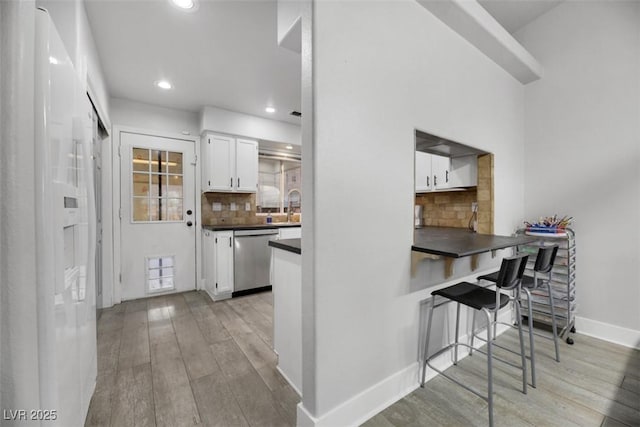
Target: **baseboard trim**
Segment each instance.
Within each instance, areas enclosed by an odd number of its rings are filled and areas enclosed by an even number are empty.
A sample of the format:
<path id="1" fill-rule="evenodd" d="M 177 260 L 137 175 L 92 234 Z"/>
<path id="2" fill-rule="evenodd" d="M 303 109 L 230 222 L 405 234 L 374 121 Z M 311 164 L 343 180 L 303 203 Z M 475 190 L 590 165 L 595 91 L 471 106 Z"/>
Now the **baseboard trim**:
<path id="1" fill-rule="evenodd" d="M 287 375 L 283 372 L 279 366 L 276 366 L 276 369 L 280 374 L 301 398 L 302 395 L 302 391 L 297 388 Z"/>
<path id="2" fill-rule="evenodd" d="M 381 411 L 409 394 L 418 388 L 421 374 L 421 362 L 415 362 L 368 388 L 320 417 L 316 417 L 308 412 L 301 401 L 297 407 L 297 427 L 324 427 L 347 426 L 359 426 Z M 453 349 L 435 358 L 430 363 L 438 369 L 443 371 L 453 365 Z M 459 347 L 459 361 L 468 356 L 468 348 Z M 426 377 L 427 382 L 438 375 L 434 370 L 428 369 Z M 497 336 L 511 328 L 499 324 Z M 486 344 L 480 340 L 476 340 L 474 347 L 480 348 Z M 460 342 L 468 342 L 467 336 L 460 337 Z M 499 319 L 507 320 L 507 316 L 501 315 Z"/>
<path id="3" fill-rule="evenodd" d="M 576 316 L 576 329 L 578 333 L 603 340 L 630 348 L 636 349 L 640 349 L 640 331 L 630 329 L 594 320 Z"/>

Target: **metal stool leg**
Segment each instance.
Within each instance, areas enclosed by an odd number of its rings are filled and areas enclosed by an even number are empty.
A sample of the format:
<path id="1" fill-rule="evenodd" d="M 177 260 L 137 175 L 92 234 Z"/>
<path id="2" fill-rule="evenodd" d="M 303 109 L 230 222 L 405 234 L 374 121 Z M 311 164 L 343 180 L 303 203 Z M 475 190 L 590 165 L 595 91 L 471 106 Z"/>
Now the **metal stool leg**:
<path id="1" fill-rule="evenodd" d="M 526 357 L 524 344 L 524 340 L 522 328 L 522 323 L 521 308 L 519 300 L 516 299 L 514 303 L 516 309 L 516 313 L 518 321 L 518 328 L 520 345 L 522 368 L 523 394 L 527 394 L 527 378 Z"/>
<path id="2" fill-rule="evenodd" d="M 457 365 L 458 359 L 458 353 L 459 331 L 459 327 L 460 309 L 460 305 L 458 302 L 456 305 L 456 317 L 455 336 L 454 357 L 454 365 Z"/>
<path id="3" fill-rule="evenodd" d="M 529 289 L 523 287 L 523 289 L 527 296 L 528 312 L 528 325 L 529 329 L 530 349 L 531 371 L 532 383 L 532 387 L 536 388 L 536 380 L 535 359 L 534 340 L 533 325 L 533 321 L 532 298 Z"/>
<path id="4" fill-rule="evenodd" d="M 555 345 L 556 361 L 560 362 L 559 348 L 558 344 L 557 331 L 556 320 L 554 306 L 551 285 L 550 287 L 551 272 L 550 274 L 549 280 L 545 281 L 546 283 L 551 313 L 552 325 L 554 345 Z"/>
<path id="5" fill-rule="evenodd" d="M 426 377 L 426 372 L 428 356 L 429 341 L 430 337 L 434 307 L 435 296 L 431 296 L 431 307 L 428 318 L 428 322 L 427 331 L 424 350 L 424 358 L 422 376 L 421 387 L 424 388 L 425 381 Z"/>
<path id="6" fill-rule="evenodd" d="M 493 416 L 493 390 L 492 367 L 492 332 L 492 326 L 491 313 L 488 309 L 484 308 L 482 309 L 486 316 L 487 320 L 487 361 L 488 393 L 487 397 L 488 407 L 489 426 L 493 427 L 494 423 Z"/>
<path id="7" fill-rule="evenodd" d="M 472 317 L 471 340 L 470 345 L 470 351 L 469 355 L 472 356 L 473 352 L 473 348 L 475 335 L 475 325 L 476 315 L 476 311 L 474 308 L 473 312 Z"/>

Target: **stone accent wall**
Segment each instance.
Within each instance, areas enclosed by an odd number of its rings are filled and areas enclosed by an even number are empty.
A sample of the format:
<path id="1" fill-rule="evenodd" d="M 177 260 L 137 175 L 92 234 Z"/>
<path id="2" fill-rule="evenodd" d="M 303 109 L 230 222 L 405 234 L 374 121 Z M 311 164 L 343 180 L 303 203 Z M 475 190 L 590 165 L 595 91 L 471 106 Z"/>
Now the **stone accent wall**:
<path id="1" fill-rule="evenodd" d="M 209 192 L 201 194 L 201 213 L 203 225 L 254 225 L 266 223 L 266 216 L 258 216 L 256 206 L 256 193 L 221 193 Z M 287 221 L 286 215 L 272 214 L 274 223 Z M 222 211 L 213 211 L 212 205 L 214 202 L 221 203 L 222 207 Z M 291 221 L 300 222 L 300 214 L 294 214 Z M 235 203 L 237 210 L 231 211 L 231 203 Z M 250 204 L 250 210 L 246 212 L 245 207 L 246 202 Z"/>
<path id="2" fill-rule="evenodd" d="M 444 191 L 415 194 L 415 205 L 423 205 L 423 225 L 431 226 L 464 228 L 468 228 L 472 213 L 471 202 L 478 202 L 478 234 L 492 234 L 494 229 L 493 224 L 494 220 L 493 185 L 493 154 L 478 156 L 478 183 L 477 188 L 463 191 Z"/>

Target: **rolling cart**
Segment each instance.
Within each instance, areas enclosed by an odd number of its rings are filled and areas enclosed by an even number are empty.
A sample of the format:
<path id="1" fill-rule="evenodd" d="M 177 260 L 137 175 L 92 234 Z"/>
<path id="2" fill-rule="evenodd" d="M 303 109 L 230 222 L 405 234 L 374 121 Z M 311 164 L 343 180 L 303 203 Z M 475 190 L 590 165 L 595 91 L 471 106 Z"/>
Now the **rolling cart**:
<path id="1" fill-rule="evenodd" d="M 575 267 L 576 255 L 575 234 L 572 229 L 566 228 L 564 233 L 556 234 L 540 232 L 530 232 L 525 229 L 518 230 L 515 235 L 524 235 L 535 236 L 539 240 L 518 247 L 519 252 L 530 254 L 529 261 L 524 275 L 533 276 L 533 268 L 536 255 L 540 246 L 558 244 L 559 247 L 552 273 L 551 287 L 557 327 L 562 329 L 557 333 L 560 337 L 564 338 L 568 344 L 573 344 L 575 340 L 568 334 L 575 333 L 575 316 L 577 307 L 575 281 L 576 272 Z M 546 290 L 536 289 L 532 294 L 532 302 L 527 301 L 526 304 L 532 303 L 534 321 L 542 323 L 551 327 L 551 315 L 548 296 Z M 526 307 L 523 303 L 523 313 L 527 312 Z M 523 302 L 527 300 L 525 295 Z"/>

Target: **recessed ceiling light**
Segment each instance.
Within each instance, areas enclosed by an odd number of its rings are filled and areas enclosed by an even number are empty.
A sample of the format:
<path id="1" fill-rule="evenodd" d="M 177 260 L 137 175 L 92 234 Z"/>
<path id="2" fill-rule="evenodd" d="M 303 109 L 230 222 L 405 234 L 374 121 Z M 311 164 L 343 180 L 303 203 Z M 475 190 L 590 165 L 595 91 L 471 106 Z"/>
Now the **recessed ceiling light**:
<path id="1" fill-rule="evenodd" d="M 276 111 L 277 110 L 273 107 L 269 106 L 265 108 L 265 111 L 268 113 L 275 113 Z"/>
<path id="2" fill-rule="evenodd" d="M 171 0 L 172 3 L 176 6 L 182 9 L 193 9 L 195 5 L 194 0 Z"/>
<path id="3" fill-rule="evenodd" d="M 163 89 L 167 90 L 172 89 L 172 87 L 171 83 L 166 80 L 160 80 L 155 82 L 155 85 L 160 88 Z"/>

